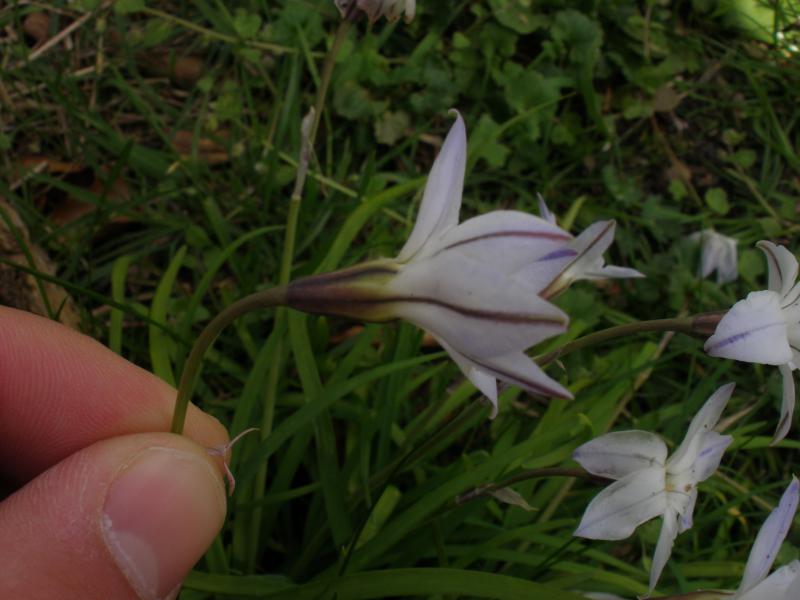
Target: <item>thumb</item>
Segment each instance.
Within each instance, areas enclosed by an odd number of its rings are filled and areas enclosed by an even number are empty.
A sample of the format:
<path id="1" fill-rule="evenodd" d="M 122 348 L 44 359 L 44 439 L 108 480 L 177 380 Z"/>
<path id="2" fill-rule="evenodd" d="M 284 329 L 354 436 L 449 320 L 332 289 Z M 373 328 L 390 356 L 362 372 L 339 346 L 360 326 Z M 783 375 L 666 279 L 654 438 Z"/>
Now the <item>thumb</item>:
<path id="1" fill-rule="evenodd" d="M 153 600 L 176 597 L 183 578 L 203 554 L 223 524 L 226 502 L 221 473 L 206 451 L 184 437 L 162 433 L 128 435 L 99 442 L 59 462 L 0 503 L 0 561 L 0 598 L 104 598 Z"/>

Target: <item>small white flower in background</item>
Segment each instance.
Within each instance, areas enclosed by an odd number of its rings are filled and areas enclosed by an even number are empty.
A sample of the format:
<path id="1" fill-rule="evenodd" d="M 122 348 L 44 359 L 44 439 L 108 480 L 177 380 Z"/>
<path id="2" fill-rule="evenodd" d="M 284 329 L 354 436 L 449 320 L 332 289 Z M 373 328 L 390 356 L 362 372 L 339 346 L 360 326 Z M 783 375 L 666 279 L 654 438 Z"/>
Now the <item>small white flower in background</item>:
<path id="1" fill-rule="evenodd" d="M 416 0 L 335 0 L 335 4 L 343 18 L 348 12 L 354 4 L 359 9 L 363 11 L 367 16 L 371 23 L 376 22 L 381 16 L 385 16 L 390 21 L 394 21 L 404 14 L 404 18 L 407 23 L 412 21 L 415 15 L 416 4 Z"/>
<path id="2" fill-rule="evenodd" d="M 768 290 L 752 292 L 743 300 L 738 301 L 721 319 L 714 333 L 705 343 L 704 349 L 711 356 L 778 366 L 783 380 L 783 393 L 780 419 L 772 443 L 777 443 L 785 437 L 791 425 L 795 401 L 795 386 L 792 373 L 800 364 L 800 283 L 796 283 L 798 272 L 798 261 L 785 247 L 761 240 L 757 245 L 766 255 L 768 266 Z"/>
<path id="3" fill-rule="evenodd" d="M 571 398 L 570 392 L 546 375 L 524 350 L 567 329 L 568 315 L 542 297 L 548 292 L 548 298 L 576 279 L 609 276 L 628 276 L 635 271 L 603 266 L 601 254 L 613 239 L 614 221 L 596 223 L 576 238 L 546 220 L 518 211 L 495 211 L 458 223 L 467 157 L 466 130 L 462 118 L 458 115 L 431 169 L 415 225 L 396 259 L 376 260 L 336 272 L 308 277 L 290 283 L 287 294 L 288 305 L 296 309 L 373 321 L 405 319 L 430 332 L 455 361 L 471 382 L 497 407 L 497 379 L 540 395 Z"/>
<path id="4" fill-rule="evenodd" d="M 795 560 L 779 569 L 767 577 L 780 547 L 790 528 L 797 509 L 800 496 L 800 482 L 793 476 L 792 481 L 783 494 L 778 506 L 770 514 L 759 531 L 748 558 L 740 586 L 732 600 L 797 600 L 800 596 L 800 560 Z"/>
<path id="5" fill-rule="evenodd" d="M 591 539 L 618 540 L 630 536 L 639 525 L 659 515 L 663 521 L 651 568 L 649 592 L 653 590 L 671 553 L 675 537 L 692 526 L 692 516 L 697 497 L 697 484 L 704 481 L 716 471 L 723 453 L 732 440 L 731 436 L 721 435 L 713 430 L 734 388 L 732 383 L 722 386 L 709 398 L 691 422 L 685 438 L 673 454 L 667 459 L 667 446 L 661 438 L 649 432 L 635 430 L 609 433 L 584 444 L 574 451 L 573 458 L 590 473 L 617 480 L 602 491 L 590 502 L 574 535 Z"/>
<path id="6" fill-rule="evenodd" d="M 710 228 L 689 235 L 689 239 L 701 243 L 701 262 L 699 270 L 701 278 L 707 278 L 716 270 L 716 280 L 718 284 L 725 284 L 736 280 L 738 276 L 737 245 L 737 240 L 719 233 Z"/>

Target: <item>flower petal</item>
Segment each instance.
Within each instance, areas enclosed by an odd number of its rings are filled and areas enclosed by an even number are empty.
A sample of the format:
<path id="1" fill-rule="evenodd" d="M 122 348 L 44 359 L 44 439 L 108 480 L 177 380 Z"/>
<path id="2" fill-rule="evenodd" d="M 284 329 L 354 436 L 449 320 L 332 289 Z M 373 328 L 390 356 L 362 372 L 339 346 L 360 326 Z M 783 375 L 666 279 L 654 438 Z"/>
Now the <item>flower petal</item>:
<path id="1" fill-rule="evenodd" d="M 767 578 L 764 583 L 773 577 L 778 578 L 780 574 L 790 582 L 784 596 L 784 600 L 788 600 L 800 598 L 800 560 L 796 559 L 787 565 L 779 569 L 771 576 Z M 787 572 L 785 575 L 780 572 Z M 768 598 L 765 594 L 764 598 Z"/>
<path id="2" fill-rule="evenodd" d="M 424 192 L 416 222 L 410 236 L 398 256 L 398 261 L 405 262 L 412 258 L 429 240 L 457 224 L 462 197 L 467 151 L 467 142 L 465 124 L 456 110 L 456 118 L 431 169 Z"/>
<path id="3" fill-rule="evenodd" d="M 783 246 L 775 244 L 769 241 L 761 241 L 756 244 L 764 253 L 767 259 L 769 276 L 768 280 L 769 290 L 776 292 L 783 298 L 794 287 L 798 274 L 798 262 L 794 255 Z"/>
<path id="4" fill-rule="evenodd" d="M 537 364 L 524 353 L 520 353 L 483 359 L 473 359 L 459 352 L 444 340 L 437 337 L 438 341 L 456 363 L 464 374 L 475 386 L 481 392 L 489 399 L 493 407 L 491 418 L 495 418 L 498 410 L 498 401 L 497 378 L 509 384 L 517 386 L 529 392 L 548 397 L 572 398 L 571 393 L 554 380 L 547 376 Z"/>
<path id="5" fill-rule="evenodd" d="M 394 314 L 415 324 L 444 340 L 459 352 L 473 358 L 502 355 L 523 350 L 566 329 L 568 318 L 560 309 L 539 297 L 531 286 L 512 278 L 488 265 L 453 252 L 443 252 L 430 259 L 408 263 L 386 285 L 385 289 L 391 301 Z"/>
<path id="6" fill-rule="evenodd" d="M 648 595 L 652 593 L 671 554 L 674 541 L 678 533 L 678 514 L 673 510 L 667 510 L 663 517 L 663 521 L 652 563 L 651 568 Z"/>
<path id="7" fill-rule="evenodd" d="M 556 226 L 556 219 L 555 215 L 551 212 L 547 206 L 544 198 L 541 193 L 537 193 L 539 213 L 542 219 Z"/>
<path id="8" fill-rule="evenodd" d="M 578 254 L 566 267 L 548 286 L 541 294 L 546 297 L 551 297 L 562 291 L 574 281 L 582 279 L 591 279 L 643 277 L 641 273 L 633 269 L 613 266 L 605 266 L 602 255 L 613 241 L 615 228 L 615 221 L 609 220 L 594 223 L 580 234 L 573 242 L 572 247 Z"/>
<path id="9" fill-rule="evenodd" d="M 571 235 L 538 217 L 518 211 L 493 211 L 468 220 L 451 229 L 416 255 L 415 260 L 428 257 L 441 252 L 457 252 L 479 261 L 493 264 L 496 269 L 508 274 L 513 273 L 526 265 L 560 249 L 569 250 L 568 246 L 572 240 Z M 539 287 L 546 285 L 550 281 L 545 281 Z M 571 250 L 569 256 L 575 255 Z"/>
<path id="10" fill-rule="evenodd" d="M 682 443 L 669 459 L 666 464 L 667 470 L 671 473 L 680 473 L 692 466 L 701 450 L 707 434 L 715 427 L 735 387 L 734 382 L 719 387 L 708 399 L 692 420 Z"/>
<path id="11" fill-rule="evenodd" d="M 532 359 L 522 352 L 517 352 L 504 355 L 488 357 L 470 357 L 476 368 L 485 373 L 504 382 L 521 388 L 531 393 L 547 397 L 553 397 L 571 399 L 572 395 L 569 391 L 547 375 Z"/>
<path id="12" fill-rule="evenodd" d="M 709 277 L 712 272 L 716 270 L 717 274 L 716 280 L 718 284 L 724 284 L 735 280 L 738 276 L 737 240 L 719 233 L 710 228 L 689 236 L 692 239 L 700 241 L 702 245 L 702 250 L 700 270 L 700 277 L 705 278 Z"/>
<path id="13" fill-rule="evenodd" d="M 699 452 L 692 466 L 694 482 L 697 483 L 707 480 L 718 468 L 722 457 L 727 447 L 731 444 L 733 440 L 732 436 L 726 435 L 722 435 L 714 431 L 704 434 Z"/>
<path id="14" fill-rule="evenodd" d="M 782 308 L 786 309 L 789 307 L 793 308 L 795 312 L 800 310 L 800 283 L 798 281 L 782 299 Z M 786 319 L 795 322 L 797 322 L 793 319 Z"/>
<path id="15" fill-rule="evenodd" d="M 757 535 L 746 564 L 738 593 L 743 595 L 752 589 L 765 578 L 772 566 L 781 545 L 786 537 L 795 515 L 800 497 L 800 483 L 797 478 L 793 477 L 791 483 L 784 492 L 778 505 L 768 516 Z"/>
<path id="16" fill-rule="evenodd" d="M 472 382 L 475 387 L 489 399 L 492 405 L 492 409 L 491 418 L 496 417 L 498 409 L 498 394 L 496 378 L 480 368 L 476 363 L 466 356 L 456 350 L 444 340 L 438 337 L 434 336 L 442 347 L 445 349 L 467 378 Z"/>
<path id="17" fill-rule="evenodd" d="M 683 502 L 684 506 L 682 511 L 679 511 L 678 524 L 678 533 L 682 533 L 693 526 L 693 513 L 698 495 L 697 487 L 693 487 Z"/>
<path id="18" fill-rule="evenodd" d="M 720 250 L 716 265 L 717 275 L 716 280 L 718 284 L 723 284 L 735 281 L 738 276 L 738 263 L 737 240 L 733 238 L 717 234 L 720 245 Z"/>
<path id="19" fill-rule="evenodd" d="M 774 445 L 784 439 L 792 425 L 793 412 L 796 400 L 795 391 L 795 384 L 792 370 L 789 365 L 779 365 L 779 369 L 782 376 L 783 383 L 783 387 L 781 411 L 781 416 L 772 441 L 770 445 Z"/>
<path id="20" fill-rule="evenodd" d="M 629 431 L 614 432 L 600 436 L 576 448 L 572 456 L 584 469 L 593 474 L 614 479 L 619 479 L 635 471 L 657 466 L 663 467 L 667 456 L 668 451 L 665 443 L 659 436 L 645 431 L 633 430 Z"/>
<path id="21" fill-rule="evenodd" d="M 592 539 L 616 540 L 625 538 L 632 534 L 636 527 L 662 513 L 666 510 L 666 494 L 664 490 L 664 468 L 655 467 L 633 472 L 613 483 L 603 490 L 590 502 L 574 535 Z"/>
<path id="22" fill-rule="evenodd" d="M 704 349 L 710 356 L 728 358 L 741 361 L 775 365 L 784 364 L 790 361 L 792 357 L 787 335 L 787 325 L 782 311 L 778 294 L 772 291 L 750 292 L 746 299 L 738 301 L 721 319 L 713 335 L 705 342 Z"/>
<path id="23" fill-rule="evenodd" d="M 795 560 L 790 563 L 782 567 L 765 579 L 743 594 L 736 594 L 732 600 L 794 600 L 800 597 L 800 560 Z"/>
<path id="24" fill-rule="evenodd" d="M 707 278 L 715 269 L 717 265 L 719 256 L 719 247 L 715 236 L 713 230 L 704 230 L 694 239 L 699 239 L 702 245 L 701 254 L 700 274 L 701 278 Z"/>
<path id="25" fill-rule="evenodd" d="M 578 254 L 571 246 L 558 248 L 523 266 L 513 273 L 514 277 L 530 284 L 538 290 L 539 294 L 545 297 L 552 297 L 567 287 L 569 282 L 559 277 Z"/>
<path id="26" fill-rule="evenodd" d="M 405 16 L 404 18 L 407 23 L 410 23 L 413 19 L 415 15 L 416 5 L 416 0 L 405 0 Z"/>

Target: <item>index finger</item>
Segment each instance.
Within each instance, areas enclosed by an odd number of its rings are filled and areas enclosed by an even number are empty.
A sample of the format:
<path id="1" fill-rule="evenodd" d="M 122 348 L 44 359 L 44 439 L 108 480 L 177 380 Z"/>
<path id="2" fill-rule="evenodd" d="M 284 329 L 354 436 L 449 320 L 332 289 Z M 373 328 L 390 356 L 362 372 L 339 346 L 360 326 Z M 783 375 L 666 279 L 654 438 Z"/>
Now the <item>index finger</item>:
<path id="1" fill-rule="evenodd" d="M 104 439 L 126 434 L 169 430 L 176 391 L 157 377 L 120 357 L 93 339 L 44 318 L 18 310 L 0 306 L 0 471 L 15 480 L 25 481 L 80 449 Z M 220 422 L 191 405 L 186 420 L 185 434 L 204 447 L 218 446 L 227 442 L 227 434 Z"/>

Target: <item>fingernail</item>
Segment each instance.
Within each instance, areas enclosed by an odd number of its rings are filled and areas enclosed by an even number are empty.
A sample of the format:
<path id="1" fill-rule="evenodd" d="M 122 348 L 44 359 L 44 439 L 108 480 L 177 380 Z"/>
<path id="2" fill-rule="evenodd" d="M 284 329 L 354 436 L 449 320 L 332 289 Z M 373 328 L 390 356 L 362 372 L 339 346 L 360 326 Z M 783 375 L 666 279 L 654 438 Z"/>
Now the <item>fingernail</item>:
<path id="1" fill-rule="evenodd" d="M 192 453 L 163 447 L 152 447 L 137 455 L 117 476 L 111 484 L 105 501 L 102 528 L 105 543 L 120 569 L 142 600 L 161 600 L 174 596 L 182 580 L 203 554 L 221 527 L 225 514 L 225 494 L 220 475 L 206 460 Z"/>

